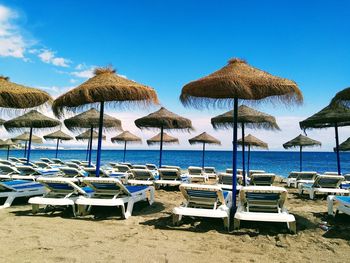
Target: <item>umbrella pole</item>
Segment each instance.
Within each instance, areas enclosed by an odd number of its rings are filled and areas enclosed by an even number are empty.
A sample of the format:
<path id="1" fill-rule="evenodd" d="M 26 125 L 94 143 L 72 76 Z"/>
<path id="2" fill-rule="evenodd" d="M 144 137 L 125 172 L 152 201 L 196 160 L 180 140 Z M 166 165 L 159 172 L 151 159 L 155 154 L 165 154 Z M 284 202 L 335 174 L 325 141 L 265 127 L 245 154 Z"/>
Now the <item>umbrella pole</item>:
<path id="1" fill-rule="evenodd" d="M 56 160 L 58 156 L 58 149 L 59 143 L 59 139 L 57 138 L 56 151 L 55 156 Z"/>
<path id="2" fill-rule="evenodd" d="M 32 132 L 33 128 L 31 126 L 30 131 L 29 138 L 29 142 L 27 156 L 27 165 L 29 164 L 30 160 L 31 147 L 32 139 Z"/>
<path id="3" fill-rule="evenodd" d="M 26 158 L 27 152 L 27 141 L 25 141 L 24 155 L 24 158 Z"/>
<path id="4" fill-rule="evenodd" d="M 160 149 L 160 153 L 159 164 L 159 168 L 161 168 L 162 162 L 162 157 L 163 143 L 163 126 L 161 126 L 161 134 Z"/>
<path id="5" fill-rule="evenodd" d="M 245 135 L 244 127 L 244 123 L 242 123 L 242 167 L 243 179 L 243 183 L 244 187 L 246 184 L 246 180 L 245 165 L 245 143 L 244 139 Z"/>
<path id="6" fill-rule="evenodd" d="M 335 132 L 336 146 L 337 162 L 337 166 L 338 174 L 341 175 L 340 157 L 339 150 L 339 142 L 338 127 L 337 122 L 335 125 Z"/>
<path id="7" fill-rule="evenodd" d="M 205 142 L 203 142 L 203 146 L 202 161 L 202 167 L 204 170 L 205 158 Z"/>
<path id="8" fill-rule="evenodd" d="M 300 172 L 302 172 L 302 146 L 300 146 Z"/>
<path id="9" fill-rule="evenodd" d="M 8 144 L 7 155 L 7 161 L 9 158 L 10 146 Z"/>
<path id="10" fill-rule="evenodd" d="M 123 162 L 125 162 L 125 161 L 126 157 L 125 159 L 126 155 L 126 147 L 127 141 L 125 141 L 124 144 L 124 151 L 123 158 Z"/>
<path id="11" fill-rule="evenodd" d="M 248 153 L 247 168 L 247 174 L 249 177 L 250 169 L 250 145 L 248 145 Z"/>
<path id="12" fill-rule="evenodd" d="M 86 152 L 86 161 L 88 161 L 89 155 L 90 142 L 90 138 L 88 141 Z"/>
<path id="13" fill-rule="evenodd" d="M 89 154 L 88 167 L 91 167 L 92 149 L 92 145 L 93 131 L 93 126 L 91 126 L 90 134 L 89 143 Z"/>
<path id="14" fill-rule="evenodd" d="M 98 142 L 97 152 L 96 169 L 96 177 L 99 177 L 100 173 L 101 159 L 102 138 L 103 121 L 104 111 L 104 103 L 102 100 L 100 107 L 100 114 L 99 125 Z"/>
<path id="15" fill-rule="evenodd" d="M 233 120 L 234 124 L 233 131 L 233 153 L 232 166 L 233 170 L 232 185 L 232 205 L 233 203 L 232 215 L 235 213 L 236 209 L 236 203 L 237 183 L 237 130 L 238 110 L 238 98 L 234 98 L 234 109 Z"/>

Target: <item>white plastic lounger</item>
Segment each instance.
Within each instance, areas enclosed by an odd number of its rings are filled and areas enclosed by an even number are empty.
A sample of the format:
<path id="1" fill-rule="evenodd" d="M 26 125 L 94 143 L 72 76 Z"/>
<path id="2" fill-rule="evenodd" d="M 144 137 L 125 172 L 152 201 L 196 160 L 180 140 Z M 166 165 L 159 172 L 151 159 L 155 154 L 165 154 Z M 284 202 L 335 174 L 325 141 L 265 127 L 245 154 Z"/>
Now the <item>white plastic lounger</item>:
<path id="1" fill-rule="evenodd" d="M 286 189 L 282 187 L 268 186 L 248 186 L 242 188 L 239 195 L 239 201 L 236 213 L 234 217 L 234 229 L 239 229 L 240 225 L 240 221 L 251 221 L 274 222 L 280 222 L 287 223 L 287 227 L 292 233 L 296 233 L 296 221 L 293 215 L 289 214 L 285 206 L 284 206 L 288 193 Z"/>
<path id="2" fill-rule="evenodd" d="M 154 183 L 156 187 L 165 186 L 178 186 L 183 183 L 183 179 L 182 179 L 180 171 L 177 169 L 164 168 L 160 168 L 159 170 L 158 168 L 159 174 L 159 180 L 155 180 L 155 182 Z"/>
<path id="3" fill-rule="evenodd" d="M 217 173 L 215 167 L 204 167 L 204 173 L 209 177 L 207 178 L 217 180 L 218 178 Z"/>
<path id="4" fill-rule="evenodd" d="M 30 197 L 38 195 L 41 195 L 45 193 L 45 189 L 43 185 L 39 183 L 30 181 L 22 180 L 10 180 L 8 181 L 0 181 L 0 198 L 6 198 L 5 202 L 0 207 L 0 209 L 10 207 L 15 198 L 22 197 Z"/>
<path id="5" fill-rule="evenodd" d="M 0 159 L 0 164 L 11 166 L 15 166 L 15 163 L 11 161 L 5 160 Z"/>
<path id="6" fill-rule="evenodd" d="M 52 158 L 53 163 L 56 165 L 65 165 L 65 163 L 60 159 L 56 158 Z"/>
<path id="7" fill-rule="evenodd" d="M 47 158 L 40 158 L 40 160 L 49 164 L 54 164 L 54 163 L 51 159 Z"/>
<path id="8" fill-rule="evenodd" d="M 12 177 L 13 179 L 32 180 L 36 180 L 37 177 L 42 176 L 53 176 L 58 175 L 58 174 L 60 170 L 57 168 L 48 168 L 50 169 L 44 168 L 35 168 L 31 166 L 25 165 L 19 165 L 15 167 L 17 168 L 17 170 L 21 173 L 18 175 L 13 175 Z"/>
<path id="9" fill-rule="evenodd" d="M 232 180 L 233 175 L 228 173 L 220 173 L 219 176 L 219 180 L 218 185 L 221 189 L 229 191 L 232 191 Z M 243 176 L 241 175 L 237 175 L 237 190 L 240 190 L 242 186 L 241 185 L 243 181 Z"/>
<path id="10" fill-rule="evenodd" d="M 179 224 L 183 216 L 198 217 L 221 218 L 223 219 L 225 228 L 229 229 L 230 219 L 230 210 L 232 205 L 231 200 L 231 192 L 226 191 L 224 192 L 220 187 L 212 185 L 188 184 L 181 184 L 180 187 L 181 192 L 186 200 L 182 205 L 173 209 L 173 222 L 175 225 Z"/>
<path id="11" fill-rule="evenodd" d="M 330 215 L 334 215 L 334 205 L 336 205 L 336 210 L 335 214 L 339 213 L 337 212 L 342 212 L 348 215 L 350 215 L 350 196 L 337 196 L 331 195 L 327 197 L 328 209 L 328 214 Z"/>
<path id="12" fill-rule="evenodd" d="M 87 197 L 81 196 L 75 202 L 78 206 L 79 214 L 83 215 L 90 211 L 92 206 L 116 206 L 122 208 L 122 214 L 125 219 L 129 218 L 132 214 L 134 203 L 144 200 L 148 200 L 148 201 L 151 206 L 154 201 L 154 186 L 124 186 L 118 179 L 112 178 L 85 178 L 81 181 L 90 187 L 94 191 L 91 197 Z M 127 202 L 127 207 L 125 210 L 125 205 Z"/>
<path id="13" fill-rule="evenodd" d="M 204 173 L 204 172 L 202 168 L 203 167 L 199 167 L 192 166 L 188 167 L 188 172 L 186 175 L 190 183 L 206 183 L 208 180 L 208 175 Z"/>
<path id="14" fill-rule="evenodd" d="M 181 173 L 181 167 L 180 166 L 166 165 L 162 165 L 161 169 L 162 168 L 176 169 L 179 170 Z"/>
<path id="15" fill-rule="evenodd" d="M 0 179 L 11 179 L 12 176 L 17 174 L 21 174 L 20 173 L 15 167 L 7 165 L 1 164 L 0 165 Z"/>
<path id="16" fill-rule="evenodd" d="M 313 183 L 315 179 L 317 176 L 317 172 L 313 171 L 303 171 L 301 172 L 291 172 L 286 180 L 287 186 L 290 187 L 298 188 L 298 184 L 303 183 Z"/>
<path id="17" fill-rule="evenodd" d="M 132 169 L 146 169 L 144 170 L 148 169 L 146 165 L 137 164 L 133 164 L 135 165 L 132 165 Z"/>
<path id="18" fill-rule="evenodd" d="M 344 180 L 344 176 L 330 175 L 321 175 L 316 178 L 314 183 L 312 184 L 299 184 L 298 189 L 299 194 L 302 195 L 306 191 L 309 195 L 310 199 L 314 199 L 316 193 L 327 194 L 347 195 L 349 194 L 349 190 L 343 189 L 340 188 L 341 184 Z"/>
<path id="19" fill-rule="evenodd" d="M 249 175 L 247 176 L 250 176 L 254 174 L 263 174 L 267 173 L 263 170 L 249 170 Z"/>
<path id="20" fill-rule="evenodd" d="M 47 190 L 48 190 L 46 194 L 41 197 L 34 197 L 29 199 L 28 203 L 32 205 L 32 210 L 33 214 L 39 213 L 39 205 L 58 207 L 64 206 L 68 206 L 72 207 L 73 212 L 74 216 L 76 215 L 75 208 L 75 200 L 81 195 L 88 196 L 87 191 L 77 185 L 79 179 L 58 177 L 52 178 L 47 178 L 41 177 L 36 180 L 44 185 Z"/>
<path id="21" fill-rule="evenodd" d="M 155 180 L 154 173 L 151 171 L 147 169 L 132 169 L 130 170 L 131 174 L 131 178 L 133 179 L 128 179 L 128 184 L 135 185 L 153 185 Z"/>
<path id="22" fill-rule="evenodd" d="M 119 172 L 126 173 L 130 171 L 130 167 L 126 165 L 119 164 L 115 164 L 113 167 L 112 165 L 113 169 L 114 169 Z"/>
<path id="23" fill-rule="evenodd" d="M 147 169 L 152 170 L 157 170 L 158 169 L 156 165 L 154 164 L 146 163 L 146 165 Z"/>
<path id="24" fill-rule="evenodd" d="M 271 186 L 273 183 L 275 179 L 275 174 L 271 173 L 255 173 L 250 176 L 250 185 L 261 186 Z"/>
<path id="25" fill-rule="evenodd" d="M 338 172 L 324 172 L 323 175 L 339 175 Z"/>
<path id="26" fill-rule="evenodd" d="M 72 167 L 60 167 L 59 170 L 61 171 L 61 175 L 62 177 L 71 178 L 76 178 L 83 177 L 87 176 L 87 173 L 82 170 L 77 169 Z"/>

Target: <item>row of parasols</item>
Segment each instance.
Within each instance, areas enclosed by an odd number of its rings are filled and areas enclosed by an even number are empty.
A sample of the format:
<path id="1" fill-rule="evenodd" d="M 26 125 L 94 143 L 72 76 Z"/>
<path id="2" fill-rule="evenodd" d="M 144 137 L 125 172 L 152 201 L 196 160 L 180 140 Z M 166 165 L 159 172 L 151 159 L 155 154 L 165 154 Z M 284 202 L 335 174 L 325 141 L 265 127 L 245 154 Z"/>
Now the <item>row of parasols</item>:
<path id="1" fill-rule="evenodd" d="M 95 70 L 95 75 L 77 87 L 60 96 L 53 101 L 48 93 L 11 82 L 5 77 L 0 77 L 0 107 L 10 109 L 21 109 L 37 107 L 47 103 L 52 103 L 52 110 L 56 117 L 63 118 L 68 112 L 77 113 L 92 107 L 99 107 L 98 138 L 96 166 L 96 176 L 99 176 L 101 163 L 102 133 L 105 127 L 104 112 L 105 106 L 113 106 L 117 108 L 127 107 L 130 109 L 134 106 L 148 106 L 152 104 L 158 105 L 159 101 L 155 89 L 120 76 L 110 68 L 99 68 Z M 226 66 L 206 76 L 185 85 L 181 90 L 180 100 L 185 107 L 191 107 L 199 109 L 213 107 L 229 108 L 233 109 L 231 117 L 233 130 L 233 153 L 232 157 L 233 179 L 233 192 L 232 196 L 236 196 L 237 154 L 237 140 L 239 121 L 238 108 L 240 100 L 246 102 L 264 102 L 275 101 L 289 105 L 293 103 L 301 104 L 303 100 L 302 93 L 295 82 L 287 79 L 275 76 L 252 66 L 243 60 L 235 58 L 230 60 Z M 347 107 L 350 100 L 350 89 L 345 89 L 334 97 L 330 105 L 316 114 L 300 123 L 301 129 L 334 127 L 336 135 L 336 148 L 338 164 L 338 172 L 340 173 L 340 167 L 338 127 L 350 125 L 350 111 Z M 173 120 L 173 118 L 155 119 L 154 115 L 166 110 L 162 108 L 157 112 L 144 117 L 135 121 L 136 126 L 143 128 L 160 128 L 162 138 L 163 130 L 170 129 L 192 129 L 191 121 L 183 123 L 181 118 Z M 33 115 L 37 115 L 38 119 L 27 120 L 25 114 L 3 124 L 8 131 L 26 128 L 30 129 L 30 138 L 32 138 L 33 129 L 46 127 L 51 128 L 60 125 L 60 121 L 49 118 L 42 121 L 38 112 L 34 110 Z M 27 158 L 30 158 L 31 139 L 29 141 Z M 233 197 L 233 206 L 236 207 L 236 201 Z M 244 134 L 244 125 L 241 126 Z M 159 147 L 162 149 L 162 142 Z"/>

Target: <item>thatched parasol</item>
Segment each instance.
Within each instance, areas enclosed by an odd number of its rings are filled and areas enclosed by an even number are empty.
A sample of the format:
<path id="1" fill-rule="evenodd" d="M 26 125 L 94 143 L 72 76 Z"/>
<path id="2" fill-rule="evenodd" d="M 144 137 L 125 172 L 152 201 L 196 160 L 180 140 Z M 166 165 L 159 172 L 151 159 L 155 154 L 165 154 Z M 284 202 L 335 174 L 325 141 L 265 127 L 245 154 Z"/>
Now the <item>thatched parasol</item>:
<path id="1" fill-rule="evenodd" d="M 57 140 L 56 147 L 55 158 L 59 157 L 58 156 L 58 149 L 59 143 L 60 141 L 64 141 L 73 140 L 73 139 L 74 138 L 60 130 L 57 131 L 49 134 L 48 134 L 44 136 L 43 135 L 44 139 L 49 140 Z"/>
<path id="2" fill-rule="evenodd" d="M 7 160 L 9 159 L 10 147 L 17 144 L 10 139 L 8 139 L 4 141 L 0 141 L 0 147 L 7 147 Z"/>
<path id="3" fill-rule="evenodd" d="M 204 168 L 205 160 L 205 145 L 208 144 L 214 144 L 221 145 L 221 142 L 217 139 L 210 135 L 205 132 L 202 133 L 188 140 L 191 145 L 196 144 L 201 144 L 203 145 L 202 158 L 202 168 Z"/>
<path id="4" fill-rule="evenodd" d="M 2 124 L 6 121 L 0 118 L 0 125 L 4 125 Z"/>
<path id="5" fill-rule="evenodd" d="M 238 111 L 238 99 L 255 101 L 262 100 L 277 100 L 289 103 L 294 102 L 301 103 L 303 99 L 302 94 L 296 83 L 290 80 L 274 76 L 264 71 L 258 69 L 251 66 L 241 59 L 232 59 L 226 66 L 211 74 L 198 80 L 191 82 L 183 87 L 180 99 L 185 106 L 192 106 L 196 108 L 208 108 L 209 105 L 218 106 L 222 106 L 233 105 L 234 114 L 233 115 L 233 162 L 233 207 L 236 208 L 237 178 L 237 133 Z"/>
<path id="6" fill-rule="evenodd" d="M 7 131 L 8 130 L 10 131 L 17 130 L 22 130 L 26 128 L 30 128 L 29 139 L 28 151 L 27 158 L 27 162 L 28 164 L 30 160 L 30 156 L 32 137 L 33 129 L 53 128 L 54 127 L 59 126 L 61 123 L 57 120 L 46 116 L 35 110 L 31 110 L 23 115 L 7 121 L 3 124 Z"/>
<path id="7" fill-rule="evenodd" d="M 179 142 L 180 141 L 176 138 L 171 136 L 164 132 L 163 131 L 163 135 L 160 133 L 151 138 L 147 140 L 147 144 L 150 145 L 159 144 L 157 143 L 170 144 L 178 144 Z"/>
<path id="8" fill-rule="evenodd" d="M 238 138 L 237 144 L 243 147 L 244 149 L 243 145 L 248 147 L 247 173 L 249 176 L 250 166 L 250 151 L 252 147 L 254 147 L 268 149 L 268 144 L 262 141 L 254 136 L 250 134 L 249 134 L 243 138 L 239 139 Z"/>
<path id="9" fill-rule="evenodd" d="M 300 127 L 304 130 L 316 128 L 323 128 L 334 127 L 335 129 L 336 148 L 337 162 L 337 168 L 338 174 L 341 174 L 340 158 L 339 151 L 339 142 L 338 127 L 346 126 L 350 126 L 350 109 L 340 104 L 335 104 L 333 105 L 329 105 L 310 117 L 300 122 Z"/>
<path id="10" fill-rule="evenodd" d="M 293 139 L 283 144 L 283 146 L 286 150 L 287 149 L 294 147 L 298 147 L 299 145 L 300 151 L 300 173 L 302 170 L 302 151 L 303 147 L 310 147 L 317 146 L 321 146 L 321 142 L 318 141 L 310 138 L 301 134 L 299 135 Z"/>
<path id="11" fill-rule="evenodd" d="M 90 135 L 90 130 L 88 130 L 76 136 L 75 137 L 76 140 L 79 141 L 90 140 L 91 136 Z M 95 131 L 93 131 L 92 136 L 93 139 L 98 139 L 98 133 Z M 106 137 L 104 134 L 103 137 L 102 135 L 104 141 L 105 139 L 106 141 Z"/>
<path id="12" fill-rule="evenodd" d="M 19 109 L 31 108 L 39 106 L 47 102 L 51 102 L 52 100 L 51 96 L 47 93 L 41 90 L 27 87 L 22 85 L 11 82 L 8 77 L 0 76 L 0 107 L 6 108 Z"/>
<path id="13" fill-rule="evenodd" d="M 348 139 L 339 145 L 339 151 L 350 151 L 350 138 L 348 138 Z M 334 150 L 336 151 L 335 147 Z"/>
<path id="14" fill-rule="evenodd" d="M 125 162 L 126 152 L 126 146 L 128 142 L 131 143 L 142 143 L 142 139 L 139 137 L 135 135 L 128 131 L 125 131 L 120 134 L 116 136 L 111 138 L 111 141 L 114 143 L 124 143 L 124 149 L 123 158 L 123 162 Z"/>
<path id="15" fill-rule="evenodd" d="M 24 151 L 24 158 L 26 158 L 27 154 L 27 143 L 29 142 L 30 138 L 30 134 L 29 132 L 25 132 L 13 138 L 12 137 L 12 141 L 16 142 L 17 141 L 23 141 L 25 142 Z M 32 135 L 32 142 L 35 143 L 43 143 L 43 139 L 40 137 L 33 134 Z"/>
<path id="16" fill-rule="evenodd" d="M 279 126 L 277 125 L 275 117 L 265 113 L 256 110 L 245 105 L 238 106 L 238 126 L 240 126 L 242 131 L 242 135 L 243 145 L 245 145 L 244 141 L 245 135 L 245 128 L 256 128 L 270 130 L 280 130 Z M 233 128 L 233 110 L 232 110 L 225 113 L 212 118 L 211 121 L 212 125 L 215 129 L 224 128 Z M 245 147 L 242 147 L 242 162 L 243 184 L 245 185 L 246 181 L 245 164 Z"/>
<path id="17" fill-rule="evenodd" d="M 94 108 L 91 109 L 72 117 L 65 120 L 64 121 L 65 126 L 70 130 L 73 131 L 84 129 L 90 129 L 90 140 L 88 140 L 87 153 L 86 161 L 87 159 L 91 167 L 92 147 L 92 135 L 94 128 L 99 128 L 100 118 L 100 112 Z M 122 130 L 121 121 L 117 119 L 106 114 L 103 114 L 103 128 L 106 130 Z"/>
<path id="18" fill-rule="evenodd" d="M 193 129 L 191 120 L 180 116 L 174 113 L 169 111 L 162 106 L 159 110 L 141 118 L 135 120 L 135 125 L 139 128 L 147 128 L 145 129 L 159 128 L 161 129 L 160 136 L 160 150 L 159 167 L 161 167 L 162 163 L 163 137 L 164 130 L 174 130 L 172 129 L 181 130 L 185 130 L 189 131 Z"/>
<path id="19" fill-rule="evenodd" d="M 348 87 L 341 91 L 336 94 L 331 101 L 331 105 L 341 104 L 345 106 L 350 106 L 350 87 Z"/>
<path id="20" fill-rule="evenodd" d="M 158 99 L 154 89 L 127 79 L 117 75 L 114 70 L 107 68 L 99 68 L 95 70 L 95 76 L 91 78 L 79 86 L 58 97 L 53 104 L 53 111 L 58 116 L 62 116 L 65 110 L 71 111 L 75 112 L 85 108 L 92 104 L 100 104 L 100 112 L 99 133 L 97 153 L 96 172 L 96 176 L 99 176 L 100 172 L 101 158 L 102 138 L 102 134 L 104 110 L 104 106 L 105 102 L 111 104 L 119 106 L 133 104 L 142 104 L 146 105 L 153 104 L 158 104 Z"/>

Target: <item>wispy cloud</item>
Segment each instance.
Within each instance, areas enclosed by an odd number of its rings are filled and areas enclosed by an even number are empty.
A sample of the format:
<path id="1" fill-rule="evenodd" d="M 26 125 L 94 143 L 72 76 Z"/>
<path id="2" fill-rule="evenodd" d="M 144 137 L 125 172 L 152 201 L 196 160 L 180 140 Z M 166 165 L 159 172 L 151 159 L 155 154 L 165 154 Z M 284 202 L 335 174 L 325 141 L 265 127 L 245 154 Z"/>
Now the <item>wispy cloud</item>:
<path id="1" fill-rule="evenodd" d="M 38 55 L 38 56 L 42 62 L 56 66 L 63 67 L 69 67 L 69 64 L 72 62 L 68 59 L 60 57 L 56 57 L 55 54 L 57 52 L 54 52 L 50 50 L 44 49 Z"/>

